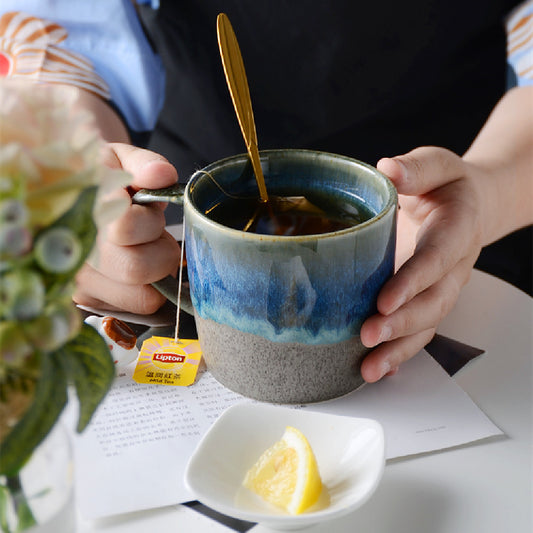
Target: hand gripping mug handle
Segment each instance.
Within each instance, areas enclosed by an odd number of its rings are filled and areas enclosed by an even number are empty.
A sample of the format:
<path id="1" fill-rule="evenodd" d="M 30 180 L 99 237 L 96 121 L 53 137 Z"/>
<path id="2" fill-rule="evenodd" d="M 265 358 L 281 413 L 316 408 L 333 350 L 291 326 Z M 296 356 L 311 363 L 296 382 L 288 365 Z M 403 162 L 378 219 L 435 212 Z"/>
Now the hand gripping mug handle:
<path id="1" fill-rule="evenodd" d="M 132 202 L 136 204 L 147 204 L 155 202 L 168 202 L 183 205 L 183 201 L 186 184 L 177 183 L 171 187 L 159 189 L 142 189 L 135 193 L 132 198 Z M 152 286 L 157 289 L 160 293 L 177 306 L 178 280 L 169 275 L 158 281 L 152 283 Z M 182 283 L 180 302 L 180 308 L 187 313 L 193 315 L 193 310 L 188 283 Z"/>

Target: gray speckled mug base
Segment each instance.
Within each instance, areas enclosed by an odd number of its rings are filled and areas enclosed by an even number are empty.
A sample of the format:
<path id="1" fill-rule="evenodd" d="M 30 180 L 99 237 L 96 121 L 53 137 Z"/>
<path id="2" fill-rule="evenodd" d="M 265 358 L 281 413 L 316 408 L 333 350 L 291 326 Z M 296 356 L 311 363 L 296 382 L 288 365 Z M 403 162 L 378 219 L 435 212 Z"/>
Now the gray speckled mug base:
<path id="1" fill-rule="evenodd" d="M 278 343 L 250 333 L 246 333 L 208 319 L 202 319 L 196 313 L 196 323 L 203 354 L 208 370 L 222 385 L 249 398 L 272 403 L 310 403 L 328 400 L 342 396 L 354 390 L 364 383 L 360 373 L 361 361 L 369 351 L 361 343 L 359 337 L 354 337 L 346 341 L 324 345 L 307 345 L 299 343 Z"/>

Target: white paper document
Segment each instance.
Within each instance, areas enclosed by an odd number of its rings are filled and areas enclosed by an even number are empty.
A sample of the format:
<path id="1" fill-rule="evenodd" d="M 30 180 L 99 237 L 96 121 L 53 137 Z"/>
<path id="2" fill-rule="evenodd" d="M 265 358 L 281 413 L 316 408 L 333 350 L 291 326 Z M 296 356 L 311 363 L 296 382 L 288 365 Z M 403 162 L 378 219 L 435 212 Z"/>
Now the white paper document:
<path id="1" fill-rule="evenodd" d="M 139 384 L 130 379 L 134 369 L 132 365 L 126 373 L 118 378 L 85 432 L 74 437 L 77 500 L 80 511 L 88 519 L 181 503 L 194 499 L 183 484 L 183 475 L 189 458 L 203 434 L 224 410 L 235 403 L 252 401 L 224 388 L 207 371 L 200 374 L 195 384 L 189 387 L 177 387 Z M 501 430 L 495 426 L 446 372 L 423 350 L 418 355 L 402 365 L 398 373 L 375 384 L 365 386 L 339 399 L 308 405 L 302 408 L 342 415 L 377 419 L 383 426 L 386 440 L 386 458 L 390 459 L 447 448 L 502 434 Z M 235 438 L 246 438 L 246 427 L 242 435 Z M 68 414 L 72 418 L 76 414 L 72 409 Z"/>

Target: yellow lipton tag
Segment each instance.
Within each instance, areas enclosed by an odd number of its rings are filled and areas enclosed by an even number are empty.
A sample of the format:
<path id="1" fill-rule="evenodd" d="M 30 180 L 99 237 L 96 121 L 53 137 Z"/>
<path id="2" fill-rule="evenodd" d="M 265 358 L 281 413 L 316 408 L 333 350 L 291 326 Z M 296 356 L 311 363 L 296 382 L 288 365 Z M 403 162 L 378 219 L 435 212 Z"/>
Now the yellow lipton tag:
<path id="1" fill-rule="evenodd" d="M 194 383 L 201 359 L 201 348 L 198 340 L 190 339 L 181 339 L 177 340 L 172 338 L 154 336 L 144 341 L 139 355 L 133 376 L 134 380 L 139 383 L 184 386 Z"/>

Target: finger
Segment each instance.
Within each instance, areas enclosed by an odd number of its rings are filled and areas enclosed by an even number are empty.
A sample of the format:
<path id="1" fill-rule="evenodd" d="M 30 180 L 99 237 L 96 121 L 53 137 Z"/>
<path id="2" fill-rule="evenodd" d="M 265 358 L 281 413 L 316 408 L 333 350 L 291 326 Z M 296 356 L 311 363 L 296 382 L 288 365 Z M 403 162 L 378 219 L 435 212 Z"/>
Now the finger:
<path id="1" fill-rule="evenodd" d="M 108 241 L 103 242 L 99 244 L 99 258 L 96 266 L 99 272 L 112 280 L 130 285 L 142 285 L 155 282 L 169 275 L 176 275 L 180 254 L 180 247 L 173 237 L 165 231 L 158 240 L 134 246 L 118 246 Z"/>
<path id="2" fill-rule="evenodd" d="M 395 265 L 395 270 L 399 269 L 401 265 L 405 263 L 413 254 L 416 247 L 416 237 L 420 228 L 420 223 L 412 218 L 409 214 L 407 210 L 402 208 L 397 212 L 397 229 L 396 242 Z"/>
<path id="3" fill-rule="evenodd" d="M 86 263 L 76 276 L 77 285 L 73 298 L 78 305 L 112 311 L 120 310 L 144 315 L 156 312 L 165 302 L 166 298 L 150 285 L 130 285 L 112 280 L 106 277 Z"/>
<path id="4" fill-rule="evenodd" d="M 394 340 L 380 345 L 369 353 L 362 362 L 361 371 L 364 380 L 369 383 L 376 382 L 386 375 L 394 372 L 403 363 L 418 353 L 434 336 L 435 330 L 432 328 L 413 335 Z"/>
<path id="5" fill-rule="evenodd" d="M 364 345 L 370 348 L 374 347 L 383 342 L 414 334 L 437 326 L 444 317 L 451 311 L 457 300 L 462 287 L 467 283 L 471 273 L 473 261 L 469 258 L 460 262 L 449 274 L 414 298 L 389 316 L 378 314 L 373 316 L 366 320 L 361 329 L 361 340 Z"/>
<path id="6" fill-rule="evenodd" d="M 377 168 L 393 181 L 399 193 L 409 195 L 419 195 L 424 194 L 464 175 L 464 163 L 460 157 L 447 149 L 436 147 L 419 147 L 406 154 L 392 158 L 384 158 L 377 162 Z"/>
<path id="7" fill-rule="evenodd" d="M 162 236 L 165 226 L 165 216 L 162 210 L 155 204 L 150 204 L 143 206 L 134 204 L 118 219 L 109 224 L 106 229 L 106 237 L 111 243 L 121 246 L 127 246 L 136 245 L 158 240 Z"/>
<path id="8" fill-rule="evenodd" d="M 131 145 L 119 143 L 110 143 L 105 146 L 103 155 L 104 163 L 112 168 L 120 168 L 130 172 L 133 176 L 132 186 L 134 189 L 145 188 L 158 188 L 167 187 L 173 184 L 177 181 L 178 177 L 176 169 L 162 156 L 154 152 L 136 147 Z"/>
<path id="9" fill-rule="evenodd" d="M 475 216 L 470 214 L 466 208 L 452 209 L 446 215 L 441 217 L 437 209 L 425 221 L 422 227 L 414 255 L 405 262 L 396 273 L 384 286 L 378 296 L 377 304 L 379 312 L 385 315 L 389 315 L 421 292 L 425 290 L 449 273 L 463 258 L 470 257 L 472 262 L 480 252 L 478 230 L 476 230 Z"/>

